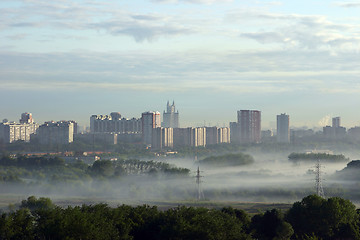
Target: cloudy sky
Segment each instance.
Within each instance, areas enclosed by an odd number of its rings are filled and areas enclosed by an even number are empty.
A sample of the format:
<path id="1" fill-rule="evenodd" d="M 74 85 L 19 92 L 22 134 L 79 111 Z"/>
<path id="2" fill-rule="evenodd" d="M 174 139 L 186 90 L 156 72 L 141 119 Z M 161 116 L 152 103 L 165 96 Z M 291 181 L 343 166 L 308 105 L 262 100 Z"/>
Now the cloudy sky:
<path id="1" fill-rule="evenodd" d="M 167 100 L 174 100 L 179 111 L 182 126 L 213 125 L 223 126 L 236 119 L 236 111 L 240 109 L 256 109 L 262 111 L 263 128 L 274 127 L 277 114 L 288 112 L 293 126 L 319 126 L 326 123 L 330 117 L 341 116 L 343 125 L 350 127 L 360 124 L 360 1 L 317 1 L 207 0 L 126 0 L 0 0 L 0 117 L 17 122 L 22 112 L 31 112 L 38 123 L 49 120 L 73 119 L 87 126 L 91 114 L 108 114 L 113 111 L 120 111 L 124 117 L 140 117 L 141 112 L 151 110 L 163 112 Z"/>

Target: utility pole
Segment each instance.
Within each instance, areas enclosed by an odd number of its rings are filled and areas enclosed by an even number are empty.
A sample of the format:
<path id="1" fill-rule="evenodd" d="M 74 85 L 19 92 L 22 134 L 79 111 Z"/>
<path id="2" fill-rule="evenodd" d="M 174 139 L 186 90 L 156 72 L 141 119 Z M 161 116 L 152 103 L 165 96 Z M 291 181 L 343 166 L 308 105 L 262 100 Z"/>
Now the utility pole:
<path id="1" fill-rule="evenodd" d="M 324 198 L 325 198 L 325 196 L 322 185 L 322 175 L 320 159 L 317 159 L 317 164 L 315 166 L 315 174 L 316 174 L 315 178 L 316 194 L 321 197 Z"/>

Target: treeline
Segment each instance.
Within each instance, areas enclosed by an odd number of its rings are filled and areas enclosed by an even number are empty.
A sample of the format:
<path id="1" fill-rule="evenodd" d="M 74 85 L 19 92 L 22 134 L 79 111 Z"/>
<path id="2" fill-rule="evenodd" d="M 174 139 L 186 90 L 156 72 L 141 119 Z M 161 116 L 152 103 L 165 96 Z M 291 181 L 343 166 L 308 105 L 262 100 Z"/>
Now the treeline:
<path id="1" fill-rule="evenodd" d="M 201 164 L 211 166 L 238 166 L 252 164 L 254 161 L 253 157 L 250 155 L 242 153 L 238 153 L 234 154 L 229 154 L 217 156 L 213 156 L 207 157 L 200 161 Z"/>
<path id="2" fill-rule="evenodd" d="M 300 202 L 294 203 L 292 207 L 284 213 L 276 209 L 257 214 L 251 217 L 245 211 L 227 207 L 220 209 L 213 209 L 189 207 L 184 206 L 161 211 L 155 206 L 151 207 L 146 205 L 134 207 L 124 205 L 112 208 L 105 204 L 87 205 L 63 208 L 55 205 L 48 199 L 31 197 L 22 201 L 18 210 L 0 214 L 0 239 L 106 239 L 131 239 L 135 240 L 150 239 L 179 239 L 218 240 L 247 239 L 360 239 L 359 213 L 351 202 L 337 197 L 326 199 L 311 194 Z"/>
<path id="3" fill-rule="evenodd" d="M 289 160 L 292 161 L 296 162 L 299 161 L 303 161 L 320 160 L 324 160 L 330 162 L 337 162 L 346 161 L 350 160 L 343 155 L 341 154 L 338 155 L 325 153 L 291 153 L 288 157 Z"/>
<path id="4" fill-rule="evenodd" d="M 109 160 L 100 160 L 96 161 L 91 165 L 86 164 L 80 160 L 73 163 L 67 163 L 62 159 L 58 157 L 31 157 L 21 156 L 14 158 L 5 156 L 0 159 L 0 182 L 21 182 L 22 178 L 37 180 L 49 180 L 55 182 L 71 180 L 88 180 L 92 178 L 111 179 L 128 175 L 151 175 L 160 174 L 181 176 L 185 176 L 189 174 L 191 170 L 184 168 L 180 168 L 170 164 L 166 163 L 151 161 L 143 161 L 135 159 L 111 161 Z"/>
<path id="5" fill-rule="evenodd" d="M 28 168 L 33 167 L 39 167 L 58 166 L 62 166 L 66 165 L 64 159 L 57 157 L 58 156 L 52 157 L 35 157 L 37 156 L 32 157 L 20 156 L 13 158 L 9 156 L 3 156 L 0 160 L 0 166 L 7 166 L 24 167 Z"/>

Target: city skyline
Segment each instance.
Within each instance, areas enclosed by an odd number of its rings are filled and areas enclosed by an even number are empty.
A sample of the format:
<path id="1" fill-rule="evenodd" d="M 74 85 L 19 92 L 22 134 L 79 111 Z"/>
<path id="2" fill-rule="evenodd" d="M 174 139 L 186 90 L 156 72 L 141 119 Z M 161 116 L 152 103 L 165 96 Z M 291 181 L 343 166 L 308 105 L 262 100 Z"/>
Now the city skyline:
<path id="1" fill-rule="evenodd" d="M 88 116 L 119 111 L 125 117 L 140 117 L 142 112 L 152 110 L 163 112 L 165 101 L 174 99 L 180 112 L 182 126 L 196 126 L 209 121 L 214 125 L 222 126 L 236 120 L 236 111 L 240 109 L 259 109 L 262 113 L 262 125 L 264 129 L 276 127 L 276 115 L 285 111 L 290 115 L 292 126 L 322 127 L 332 117 L 341 116 L 343 127 L 360 126 L 360 111 L 353 111 L 359 107 L 360 32 L 359 1 L 344 2 L 340 1 L 274 1 L 190 0 L 137 0 L 122 2 L 111 0 L 107 1 L 33 0 L 5 0 L 0 3 L 1 14 L 0 33 L 0 118 L 16 121 L 20 112 L 32 112 L 36 121 L 43 122 L 51 120 L 74 119 L 81 125 L 89 125 Z"/>
<path id="2" fill-rule="evenodd" d="M 23 118 L 28 117 L 32 120 L 29 120 L 34 123 L 41 124 L 50 122 L 65 121 L 72 121 L 76 122 L 83 128 L 85 128 L 80 131 L 86 130 L 85 127 L 89 130 L 93 127 L 93 119 L 111 119 L 111 118 L 119 120 L 123 120 L 126 122 L 133 124 L 132 121 L 141 121 L 142 116 L 144 113 L 153 112 L 158 114 L 160 117 L 161 126 L 163 119 L 164 114 L 159 111 L 155 110 L 153 111 L 147 111 L 140 113 L 140 117 L 130 116 L 125 116 L 118 112 L 113 112 L 109 115 L 105 113 L 93 114 L 86 121 L 82 122 L 75 119 L 70 116 L 70 118 L 49 119 L 49 118 L 43 121 L 36 118 L 36 115 L 33 119 L 33 114 L 30 112 L 21 113 L 21 117 L 16 119 L 5 118 L 1 119 L 0 118 L 1 122 L 18 123 L 22 124 Z M 292 120 L 289 126 L 292 129 L 298 129 L 305 128 L 319 130 L 326 126 L 333 127 L 338 125 L 345 128 L 360 127 L 359 125 L 351 125 L 349 126 L 343 125 L 343 120 L 341 116 L 332 116 L 328 115 L 320 119 L 317 126 L 301 125 L 297 126 L 292 124 Z M 227 122 L 224 121 L 215 123 L 210 119 L 204 119 L 204 121 L 191 125 L 186 125 L 182 124 L 184 128 L 191 127 L 231 127 L 230 124 L 236 122 L 236 120 L 231 119 L 231 120 Z M 277 129 L 277 124 L 279 115 L 275 113 L 274 117 L 274 121 L 271 121 L 267 126 L 261 119 L 261 130 L 274 130 L 275 134 Z M 239 122 L 239 111 L 253 111 L 257 112 L 259 110 L 249 109 L 247 110 L 237 110 L 235 114 Z M 114 126 L 112 126 L 116 128 L 120 128 L 120 126 Z M 339 123 L 341 118 L 341 124 Z M 260 111 L 262 115 L 262 111 L 260 110 Z"/>

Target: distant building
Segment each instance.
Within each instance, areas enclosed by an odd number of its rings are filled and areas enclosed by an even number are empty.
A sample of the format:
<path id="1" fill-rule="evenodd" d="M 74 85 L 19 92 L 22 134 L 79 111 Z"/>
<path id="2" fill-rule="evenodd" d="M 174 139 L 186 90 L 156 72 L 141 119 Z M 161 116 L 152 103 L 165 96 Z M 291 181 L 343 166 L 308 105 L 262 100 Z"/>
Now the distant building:
<path id="1" fill-rule="evenodd" d="M 21 115 L 20 124 L 30 124 L 34 123 L 32 116 L 32 114 L 27 112 L 26 113 L 22 113 Z"/>
<path id="2" fill-rule="evenodd" d="M 74 125 L 73 121 L 60 121 L 56 122 L 50 121 L 52 122 L 46 122 L 42 125 L 39 128 L 37 132 L 38 137 L 40 144 L 49 145 L 62 144 L 60 145 L 67 144 L 73 142 L 74 136 Z"/>
<path id="3" fill-rule="evenodd" d="M 169 128 L 179 128 L 179 112 L 175 110 L 175 105 L 174 100 L 171 106 L 169 103 L 169 100 L 167 103 L 167 107 L 166 111 L 163 112 L 163 118 L 162 127 Z"/>
<path id="4" fill-rule="evenodd" d="M 142 133 L 118 133 L 117 136 L 118 144 L 119 142 L 128 143 L 141 143 L 142 141 Z"/>
<path id="5" fill-rule="evenodd" d="M 109 115 L 92 115 L 90 118 L 90 132 L 93 133 L 112 133 L 125 134 L 129 134 L 133 133 L 134 134 L 141 133 L 142 131 L 142 122 L 140 118 L 139 119 L 135 118 L 129 119 L 125 118 L 121 118 L 121 114 L 118 112 L 114 112 Z"/>
<path id="6" fill-rule="evenodd" d="M 11 143 L 19 140 L 27 142 L 29 142 L 32 134 L 35 134 L 39 126 L 38 124 L 34 123 L 31 113 L 23 113 L 21 116 L 20 123 L 10 122 L 6 120 L 3 121 L 0 125 L 0 140 L 1 140 L 6 143 Z"/>
<path id="7" fill-rule="evenodd" d="M 360 140 L 360 127 L 358 126 L 351 128 L 348 130 L 348 135 L 350 139 L 358 141 Z"/>
<path id="8" fill-rule="evenodd" d="M 332 127 L 336 128 L 341 126 L 341 118 L 339 117 L 335 117 L 333 118 L 332 119 Z"/>
<path id="9" fill-rule="evenodd" d="M 229 123 L 230 133 L 230 141 L 231 143 L 240 144 L 240 124 L 236 122 L 231 122 Z"/>
<path id="10" fill-rule="evenodd" d="M 189 146 L 195 147 L 200 146 L 206 146 L 206 128 L 202 127 L 194 128 L 190 127 L 188 128 L 177 128 L 173 129 L 173 134 L 174 146 L 178 147 Z"/>
<path id="11" fill-rule="evenodd" d="M 346 128 L 344 127 L 336 127 L 326 126 L 324 127 L 323 128 L 323 134 L 325 138 L 330 139 L 337 139 L 344 138 L 346 135 Z"/>
<path id="12" fill-rule="evenodd" d="M 150 112 L 146 112 L 142 113 L 142 137 L 143 143 L 147 145 L 151 145 L 152 141 L 152 133 L 154 128 L 162 127 L 161 126 L 161 119 L 160 112 L 156 112 L 148 111 Z"/>
<path id="13" fill-rule="evenodd" d="M 345 137 L 346 135 L 346 128 L 341 126 L 341 121 L 340 117 L 335 117 L 333 118 L 332 119 L 332 126 L 327 126 L 323 127 L 323 134 L 325 138 L 330 139 L 340 139 Z"/>
<path id="14" fill-rule="evenodd" d="M 261 136 L 262 142 L 272 142 L 274 138 L 274 134 L 272 130 L 271 129 L 269 130 L 262 130 L 261 132 Z"/>
<path id="15" fill-rule="evenodd" d="M 259 143 L 261 140 L 261 111 L 255 110 L 241 110 L 237 112 L 238 122 L 240 125 L 240 143 Z"/>
<path id="16" fill-rule="evenodd" d="M 290 130 L 289 119 L 289 115 L 287 115 L 284 113 L 285 114 L 277 115 L 277 134 L 276 139 L 277 137 L 277 142 L 284 143 L 290 143 Z"/>
<path id="17" fill-rule="evenodd" d="M 153 128 L 152 136 L 152 140 L 151 147 L 153 149 L 161 150 L 164 148 L 173 148 L 173 128 L 167 128 L 159 127 L 157 128 Z"/>
<path id="18" fill-rule="evenodd" d="M 230 143 L 230 133 L 231 135 L 230 128 L 228 127 L 221 127 L 223 128 L 218 128 L 218 143 Z"/>
<path id="19" fill-rule="evenodd" d="M 74 134 L 74 142 L 79 141 L 80 141 L 84 142 L 88 144 L 99 144 L 97 143 L 104 144 L 113 145 L 117 144 L 118 140 L 118 134 L 114 133 L 83 133 L 81 134 Z"/>
<path id="20" fill-rule="evenodd" d="M 206 144 L 209 145 L 217 144 L 222 143 L 229 143 L 230 141 L 230 128 L 208 127 L 206 127 Z"/>
<path id="21" fill-rule="evenodd" d="M 74 129 L 73 134 L 77 134 L 78 132 L 78 123 L 77 122 L 73 120 L 71 120 L 67 121 L 73 123 L 73 127 Z"/>

